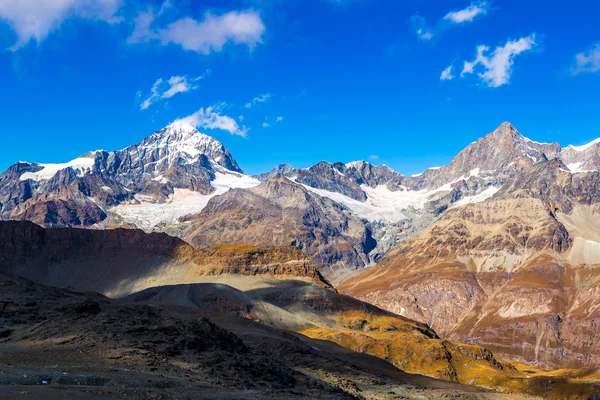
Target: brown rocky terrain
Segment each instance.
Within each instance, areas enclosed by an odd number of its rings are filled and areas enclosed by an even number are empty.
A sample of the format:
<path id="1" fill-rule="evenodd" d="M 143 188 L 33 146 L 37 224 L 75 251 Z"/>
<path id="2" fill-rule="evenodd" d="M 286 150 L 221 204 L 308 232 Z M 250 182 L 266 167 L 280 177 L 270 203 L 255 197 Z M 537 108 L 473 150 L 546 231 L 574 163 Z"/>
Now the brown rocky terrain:
<path id="1" fill-rule="evenodd" d="M 152 285 L 186 282 L 190 283 L 202 276 L 228 273 L 251 276 L 264 274 L 302 279 L 324 286 L 329 286 L 301 250 L 294 247 L 279 248 L 275 247 L 229 246 L 219 246 L 196 249 L 181 240 L 162 233 L 145 233 L 140 230 L 123 229 L 105 230 L 92 230 L 69 228 L 46 229 L 29 222 L 6 221 L 0 223 L 0 271 L 28 278 L 37 283 L 59 287 L 70 286 L 85 290 L 91 290 L 114 296 L 133 293 L 137 285 L 142 288 Z"/>
<path id="2" fill-rule="evenodd" d="M 598 211 L 598 173 L 572 174 L 560 160 L 550 160 L 536 165 L 507 183 L 495 196 L 485 202 L 451 209 L 422 233 L 390 252 L 378 266 L 355 278 L 343 283 L 339 290 L 405 316 L 428 324 L 444 337 L 485 346 L 501 356 L 545 366 L 560 367 L 596 367 L 600 362 L 600 344 L 596 327 L 598 309 L 592 293 L 597 293 L 599 256 L 596 229 L 600 221 Z"/>
<path id="3" fill-rule="evenodd" d="M 449 381 L 516 393 L 567 399 L 566 392 L 578 398 L 587 398 L 596 388 L 588 383 L 596 377 L 593 373 L 566 371 L 556 374 L 496 359 L 490 351 L 478 346 L 464 346 L 442 339 L 429 327 L 336 292 L 326 283 L 298 249 L 238 247 L 224 246 L 195 249 L 175 238 L 129 230 L 95 231 L 72 229 L 44 229 L 27 222 L 5 222 L 0 225 L 3 258 L 0 262 L 2 270 L 26 275 L 55 286 L 69 285 L 80 289 L 99 290 L 113 297 L 127 296 L 123 302 L 140 302 L 154 310 L 172 310 L 173 304 L 196 309 L 176 313 L 210 315 L 210 320 L 244 340 L 250 326 L 260 331 L 262 346 L 272 346 L 273 329 L 297 332 L 304 342 L 309 337 L 326 342 L 311 342 L 310 346 L 329 354 L 333 342 L 364 355 L 371 355 L 386 361 L 382 365 L 373 359 L 360 360 L 360 354 L 350 356 L 353 364 L 385 371 L 396 371 L 391 364 L 406 372 L 423 374 Z M 103 316 L 107 300 L 98 295 L 77 294 L 71 290 L 58 291 L 19 281 L 13 285 L 23 291 L 16 294 L 7 289 L 4 305 L 26 307 L 7 314 L 10 324 L 24 323 L 17 317 L 33 313 L 32 326 L 9 328 L 2 336 L 8 339 L 8 351 L 22 365 L 25 358 L 40 377 L 37 354 L 51 354 L 55 366 L 57 357 L 70 357 L 71 347 L 59 347 L 72 341 L 51 341 L 53 335 L 72 337 L 70 329 L 76 330 L 75 349 L 81 349 L 84 343 L 91 347 L 118 339 L 135 347 L 135 337 L 143 339 L 143 350 L 168 348 L 171 338 L 162 336 L 162 326 L 178 326 L 172 332 L 175 337 L 186 336 L 186 325 L 166 319 L 154 320 L 153 312 L 142 306 L 144 318 L 137 322 L 136 311 L 119 311 L 124 317 L 111 325 L 110 318 L 103 318 L 100 327 L 95 316 Z M 361 398 L 389 398 L 390 390 L 365 386 L 354 371 L 355 380 L 342 380 L 346 392 Z M 326 382 L 338 382 L 341 376 L 322 369 L 316 372 L 304 367 L 293 369 L 313 377 L 327 376 Z M 30 356 L 23 353 L 21 345 L 12 346 L 15 342 L 32 341 L 41 347 Z M 93 360 L 97 365 L 113 364 L 112 359 L 86 353 L 80 361 Z M 63 305 L 55 309 L 53 301 L 68 298 L 75 295 L 77 305 Z M 111 383 L 102 386 L 126 385 L 104 370 L 101 374 Z M 58 294 L 39 301 L 30 299 L 39 291 Z M 285 347 L 285 358 L 298 363 L 296 352 Z M 172 393 L 186 392 L 189 382 L 180 382 Z M 175 365 L 197 365 L 186 356 L 184 364 L 175 356 Z M 169 369 L 171 377 L 182 377 L 181 370 Z M 128 365 L 128 370 L 139 371 L 141 364 Z M 16 379 L 9 365 L 5 373 Z M 130 360 L 129 352 L 116 358 Z M 69 329 L 58 330 L 62 324 L 69 324 Z M 583 381 L 574 381 L 573 376 L 585 377 Z M 260 364 L 255 368 L 277 368 Z M 248 365 L 245 361 L 235 358 L 240 365 Z M 33 330 L 37 335 L 19 334 Z M 231 322 L 241 317 L 247 322 Z M 45 318 L 53 322 L 39 324 Z M 81 300 L 88 295 L 93 301 Z M 455 396 L 463 396 L 459 389 Z M 44 375 L 49 373 L 45 364 Z"/>
<path id="4" fill-rule="evenodd" d="M 295 246 L 307 254 L 315 266 L 328 276 L 338 269 L 355 269 L 357 265 L 368 265 L 367 255 L 374 244 L 368 229 L 359 219 L 346 212 L 343 206 L 312 192 L 282 176 L 278 176 L 269 180 L 254 188 L 245 190 L 235 189 L 212 199 L 200 215 L 188 217 L 190 224 L 186 227 L 182 235 L 187 241 L 195 245 L 230 244 L 234 245 L 245 244 L 256 245 Z"/>
<path id="5" fill-rule="evenodd" d="M 533 367 L 497 359 L 488 349 L 474 345 L 468 346 L 441 339 L 426 325 L 420 324 L 349 297 L 340 295 L 308 283 L 288 280 L 275 282 L 262 280 L 239 279 L 231 276 L 213 277 L 201 284 L 164 286 L 147 289 L 125 298 L 125 301 L 169 303 L 198 308 L 219 313 L 233 313 L 278 328 L 295 331 L 309 337 L 336 343 L 346 348 L 383 359 L 406 372 L 417 373 L 450 381 L 489 388 L 506 393 L 515 393 L 559 399 L 586 399 L 597 390 L 592 382 L 598 379 L 598 372 L 578 370 L 546 371 Z"/>
<path id="6" fill-rule="evenodd" d="M 51 400 L 64 398 L 87 399 L 227 399 L 254 398 L 279 399 L 288 397 L 312 399 L 364 399 L 421 398 L 442 399 L 449 395 L 461 399 L 499 399 L 498 395 L 478 389 L 407 374 L 380 360 L 297 334 L 278 330 L 244 319 L 223 315 L 206 314 L 198 310 L 165 305 L 146 305 L 117 302 L 93 293 L 47 287 L 0 273 L 0 322 L 0 396 L 4 399 L 46 398 Z"/>

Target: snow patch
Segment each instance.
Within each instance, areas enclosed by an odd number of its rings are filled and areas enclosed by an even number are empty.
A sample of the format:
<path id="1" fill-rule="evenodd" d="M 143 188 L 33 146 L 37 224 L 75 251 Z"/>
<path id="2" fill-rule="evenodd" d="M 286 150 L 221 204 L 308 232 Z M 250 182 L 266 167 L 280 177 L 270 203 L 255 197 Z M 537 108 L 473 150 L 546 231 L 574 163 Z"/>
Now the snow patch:
<path id="1" fill-rule="evenodd" d="M 358 164 L 364 162 L 362 161 L 353 161 L 351 162 L 350 162 L 346 164 L 345 165 L 345 166 L 350 168 L 351 167 L 356 167 Z"/>
<path id="2" fill-rule="evenodd" d="M 364 202 L 358 201 L 339 193 L 315 188 L 305 185 L 303 185 L 306 189 L 323 197 L 325 197 L 344 205 L 360 218 L 370 221 L 393 223 L 403 220 L 411 219 L 403 212 L 409 209 L 423 209 L 428 199 L 434 194 L 439 192 L 451 190 L 451 184 L 448 184 L 434 190 L 412 191 L 405 189 L 398 191 L 391 191 L 384 184 L 373 188 L 366 185 L 361 185 L 362 190 L 366 193 L 368 199 Z"/>
<path id="3" fill-rule="evenodd" d="M 453 204 L 452 207 L 456 207 L 468 204 L 480 203 L 490 198 L 499 191 L 499 188 L 492 186 L 490 186 L 483 191 L 475 195 L 471 196 L 466 196 L 461 199 Z"/>
<path id="4" fill-rule="evenodd" d="M 584 162 L 576 162 L 578 163 L 574 163 L 568 164 L 566 165 L 570 172 L 576 173 L 577 172 L 581 172 L 580 169 L 580 168 L 583 163 Z"/>
<path id="5" fill-rule="evenodd" d="M 441 166 L 434 166 L 436 167 L 431 167 L 427 169 L 427 170 L 420 173 L 411 175 L 411 177 L 416 177 L 420 176 L 425 172 L 429 170 L 438 170 L 442 168 Z"/>
<path id="6" fill-rule="evenodd" d="M 76 172 L 78 176 L 82 176 L 90 172 L 95 163 L 94 158 L 80 157 L 66 163 L 58 164 L 38 164 L 44 168 L 36 172 L 27 172 L 21 175 L 19 179 L 22 181 L 30 179 L 37 181 L 52 179 L 59 171 L 69 168 L 71 168 Z"/>
<path id="7" fill-rule="evenodd" d="M 151 229 L 160 223 L 173 224 L 178 223 L 179 218 L 186 216 L 200 213 L 206 206 L 211 198 L 223 194 L 231 189 L 238 188 L 251 188 L 260 184 L 260 181 L 249 176 L 232 172 L 215 172 L 215 178 L 210 184 L 216 189 L 213 193 L 206 195 L 186 189 L 174 189 L 174 193 L 163 203 L 156 203 L 152 202 L 150 197 L 137 195 L 136 198 L 141 204 L 122 204 L 112 208 L 111 211 L 119 215 L 126 222 L 134 224 L 143 229 Z"/>
<path id="8" fill-rule="evenodd" d="M 360 185 L 367 196 L 367 200 L 363 202 L 353 199 L 340 193 L 315 188 L 302 184 L 306 189 L 320 196 L 328 198 L 347 207 L 360 218 L 375 222 L 394 223 L 411 218 L 406 214 L 406 210 L 423 210 L 426 204 L 432 196 L 438 193 L 452 191 L 452 185 L 466 178 L 459 178 L 454 181 L 434 189 L 417 191 L 409 190 L 404 187 L 397 191 L 391 191 L 386 185 L 381 185 L 374 188 L 366 185 Z M 493 196 L 499 189 L 495 187 L 489 187 L 477 195 L 465 197 L 455 204 L 456 206 L 481 202 Z M 480 172 L 477 167 L 470 172 L 470 176 L 478 176 Z M 295 177 L 289 180 L 296 181 Z"/>
<path id="9" fill-rule="evenodd" d="M 157 181 L 162 184 L 166 184 L 168 183 L 168 179 L 163 176 L 164 175 L 160 175 L 151 179 L 154 181 Z"/>
<path id="10" fill-rule="evenodd" d="M 539 145 L 551 145 L 551 143 L 548 143 L 535 141 L 523 136 L 523 139 L 527 142 L 533 143 Z"/>
<path id="11" fill-rule="evenodd" d="M 567 148 L 575 151 L 580 152 L 584 151 L 593 146 L 599 143 L 600 143 L 600 138 L 598 138 L 584 145 L 578 146 L 571 145 L 567 146 Z"/>

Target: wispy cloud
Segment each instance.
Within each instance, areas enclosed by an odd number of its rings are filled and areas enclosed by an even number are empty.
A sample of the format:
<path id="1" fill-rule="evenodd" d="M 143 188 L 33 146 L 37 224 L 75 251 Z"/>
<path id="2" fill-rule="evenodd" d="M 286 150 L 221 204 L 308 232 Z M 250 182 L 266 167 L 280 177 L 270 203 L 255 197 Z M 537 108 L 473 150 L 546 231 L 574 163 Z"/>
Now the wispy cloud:
<path id="1" fill-rule="evenodd" d="M 200 21 L 187 17 L 177 20 L 162 27 L 157 26 L 156 19 L 164 10 L 164 5 L 159 12 L 155 13 L 152 9 L 139 13 L 135 20 L 135 29 L 127 41 L 131 44 L 144 42 L 157 41 L 164 45 L 175 44 L 186 50 L 193 51 L 203 54 L 209 54 L 213 52 L 220 52 L 226 44 L 231 43 L 239 45 L 245 45 L 252 49 L 258 44 L 262 42 L 262 37 L 266 30 L 259 13 L 253 10 L 231 11 L 221 15 L 216 15 L 209 12 L 204 15 L 204 19 Z"/>
<path id="2" fill-rule="evenodd" d="M 75 18 L 104 21 L 110 23 L 117 23 L 123 20 L 117 14 L 123 0 L 0 0 L 0 21 L 5 20 L 14 31 L 17 37 L 17 42 L 8 49 L 15 51 L 34 40 L 40 43 L 53 31 L 58 30 L 64 21 L 71 18 Z"/>
<path id="3" fill-rule="evenodd" d="M 268 128 L 273 126 L 283 121 L 284 119 L 284 117 L 280 116 L 273 119 L 272 117 L 271 120 L 272 121 L 274 122 L 269 122 L 269 117 L 266 117 L 262 125 L 263 128 Z"/>
<path id="4" fill-rule="evenodd" d="M 576 75 L 582 73 L 595 73 L 600 71 L 600 43 L 594 46 L 587 51 L 579 53 L 575 55 L 575 66 L 571 68 L 571 74 Z"/>
<path id="5" fill-rule="evenodd" d="M 452 73 L 453 66 L 451 65 L 444 69 L 442 73 L 441 72 L 440 80 L 451 80 L 455 78 L 455 77 Z"/>
<path id="6" fill-rule="evenodd" d="M 435 27 L 430 26 L 425 18 L 418 15 L 414 15 L 416 16 L 411 17 L 412 24 L 416 34 L 420 39 L 425 40 L 429 40 L 433 38 L 434 34 Z"/>
<path id="7" fill-rule="evenodd" d="M 196 82 L 211 74 L 211 70 L 207 70 L 203 75 L 189 79 L 187 76 L 173 76 L 166 81 L 162 78 L 160 78 L 153 84 L 150 96 L 145 99 L 140 106 L 140 110 L 145 110 L 158 101 L 172 98 L 173 97 L 178 94 L 188 92 L 198 88 Z"/>
<path id="8" fill-rule="evenodd" d="M 266 102 L 273 97 L 270 93 L 267 93 L 253 98 L 250 102 L 246 103 L 245 108 L 251 108 L 258 104 Z"/>
<path id="9" fill-rule="evenodd" d="M 487 14 L 491 4 L 483 1 L 474 3 L 463 9 L 451 11 L 449 12 L 435 23 L 431 24 L 427 21 L 427 19 L 419 15 L 414 15 L 411 19 L 415 33 L 421 40 L 430 40 L 442 34 L 447 30 L 455 26 L 467 23 L 472 22 L 478 17 Z"/>
<path id="10" fill-rule="evenodd" d="M 535 33 L 529 36 L 523 37 L 517 40 L 508 41 L 504 46 L 499 46 L 491 52 L 489 46 L 478 46 L 476 58 L 472 61 L 465 61 L 461 73 L 461 77 L 466 75 L 475 73 L 476 69 L 481 71 L 476 74 L 486 86 L 493 87 L 498 87 L 509 83 L 512 74 L 512 70 L 515 56 L 531 50 L 537 45 Z"/>
<path id="11" fill-rule="evenodd" d="M 244 126 L 240 126 L 234 118 L 222 114 L 223 109 L 227 106 L 224 102 L 220 104 L 200 109 L 197 112 L 187 117 L 178 120 L 175 122 L 180 122 L 187 123 L 196 127 L 200 128 L 225 131 L 245 138 L 249 129 Z"/>
<path id="12" fill-rule="evenodd" d="M 377 155 L 369 155 L 368 158 L 370 161 L 377 161 L 379 160 L 379 156 Z"/>
<path id="13" fill-rule="evenodd" d="M 452 11 L 445 15 L 443 19 L 451 22 L 456 24 L 460 24 L 473 21 L 477 16 L 486 14 L 488 11 L 488 4 L 485 2 L 481 2 L 479 3 L 473 4 L 461 10 L 456 11 Z"/>

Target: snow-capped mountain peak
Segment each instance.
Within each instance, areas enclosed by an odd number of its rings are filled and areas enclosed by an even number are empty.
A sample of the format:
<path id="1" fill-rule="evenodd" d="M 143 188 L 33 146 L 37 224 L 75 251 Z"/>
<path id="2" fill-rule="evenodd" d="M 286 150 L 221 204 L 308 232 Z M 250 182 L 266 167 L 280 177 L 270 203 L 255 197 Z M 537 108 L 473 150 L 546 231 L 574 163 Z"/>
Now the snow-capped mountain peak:
<path id="1" fill-rule="evenodd" d="M 182 155 L 193 159 L 199 155 L 203 154 L 216 161 L 220 159 L 224 150 L 224 146 L 219 141 L 212 137 L 199 132 L 191 125 L 177 122 L 166 127 L 157 132 L 142 142 L 142 148 L 157 148 L 168 152 L 170 156 L 175 156 Z"/>
<path id="2" fill-rule="evenodd" d="M 150 162 L 162 164 L 169 166 L 182 162 L 187 164 L 199 161 L 202 155 L 207 157 L 211 161 L 229 170 L 242 173 L 242 170 L 222 143 L 213 137 L 200 132 L 192 125 L 183 121 L 177 121 L 154 133 L 139 144 L 131 146 L 123 150 L 129 153 L 134 160 L 140 157 L 145 158 L 152 154 Z"/>

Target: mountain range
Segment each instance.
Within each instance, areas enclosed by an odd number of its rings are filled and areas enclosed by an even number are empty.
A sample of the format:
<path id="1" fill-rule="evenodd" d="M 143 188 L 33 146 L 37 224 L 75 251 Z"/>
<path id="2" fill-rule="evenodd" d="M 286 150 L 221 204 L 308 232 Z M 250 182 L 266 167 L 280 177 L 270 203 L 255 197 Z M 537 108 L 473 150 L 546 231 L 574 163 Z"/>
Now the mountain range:
<path id="1" fill-rule="evenodd" d="M 87 228 L 91 233 L 128 230 L 164 235 L 180 242 L 167 258 L 177 253 L 176 262 L 164 260 L 143 249 L 115 262 L 116 271 L 103 267 L 114 262 L 103 257 L 93 269 L 100 276 L 86 277 L 78 288 L 114 295 L 116 290 L 132 292 L 149 289 L 148 280 L 160 285 L 190 283 L 180 268 L 209 254 L 227 260 L 224 248 L 246 246 L 271 255 L 277 271 L 292 262 L 315 266 L 311 276 L 331 288 L 434 329 L 441 339 L 485 347 L 503 358 L 547 368 L 588 368 L 600 363 L 597 268 L 600 263 L 600 190 L 600 139 L 583 146 L 562 147 L 557 143 L 538 143 L 523 136 L 508 122 L 464 148 L 447 166 L 431 168 L 414 176 L 405 176 L 384 165 L 377 166 L 363 160 L 347 163 L 322 161 L 306 169 L 284 164 L 257 176 L 247 176 L 230 153 L 219 141 L 177 121 L 136 144 L 119 151 L 92 151 L 64 164 L 16 163 L 0 176 L 0 219 L 30 221 L 47 228 Z M 60 286 L 76 284 L 80 276 L 71 272 L 55 282 L 50 277 L 66 273 L 62 267 L 43 279 L 31 274 L 32 266 L 20 263 L 24 269 L 8 271 L 46 285 Z M 137 264 L 155 267 L 134 278 L 117 266 Z M 334 340 L 321 323 L 312 334 Z M 225 274 L 241 272 L 228 270 L 226 260 L 213 267 Z M 292 246 L 302 254 L 278 250 Z M 173 281 L 159 277 L 175 273 Z M 201 257 L 192 249 L 204 249 Z"/>
<path id="2" fill-rule="evenodd" d="M 252 177 L 245 175 L 228 150 L 214 138 L 200 133 L 188 124 L 176 122 L 136 144 L 119 151 L 93 151 L 65 164 L 16 163 L 0 176 L 0 218 L 32 221 L 47 227 L 83 227 L 97 229 L 109 227 L 136 227 L 149 231 L 164 231 L 201 245 L 213 244 L 294 245 L 305 251 L 319 268 L 335 282 L 345 279 L 364 267 L 374 265 L 391 249 L 430 225 L 448 209 L 485 200 L 493 196 L 505 183 L 544 160 L 559 159 L 572 174 L 587 173 L 600 167 L 600 141 L 577 147 L 534 142 L 524 137 L 510 123 L 504 123 L 491 133 L 466 147 L 447 166 L 429 169 L 418 175 L 405 176 L 384 165 L 376 166 L 368 162 L 330 163 L 323 161 L 309 168 L 301 169 L 284 164 L 267 173 Z"/>

